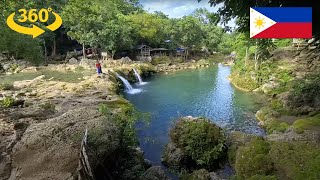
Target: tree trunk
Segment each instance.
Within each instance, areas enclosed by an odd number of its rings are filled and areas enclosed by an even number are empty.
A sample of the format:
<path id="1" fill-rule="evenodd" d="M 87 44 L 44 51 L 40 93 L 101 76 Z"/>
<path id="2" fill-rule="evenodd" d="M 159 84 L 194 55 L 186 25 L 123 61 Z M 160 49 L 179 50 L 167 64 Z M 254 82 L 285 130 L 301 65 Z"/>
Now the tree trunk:
<path id="1" fill-rule="evenodd" d="M 47 66 L 47 49 L 45 40 L 43 41 L 44 51 L 44 61 Z"/>
<path id="2" fill-rule="evenodd" d="M 256 41 L 256 45 L 255 58 L 255 71 L 258 71 L 259 67 L 258 56 L 258 41 Z"/>
<path id="3" fill-rule="evenodd" d="M 248 51 L 249 47 L 247 47 L 246 50 L 245 64 L 245 67 L 247 67 L 248 55 Z"/>
<path id="4" fill-rule="evenodd" d="M 54 38 L 52 47 L 52 51 L 51 56 L 54 57 L 56 56 L 56 38 Z"/>
<path id="5" fill-rule="evenodd" d="M 83 49 L 83 59 L 87 58 L 86 57 L 85 52 L 85 44 L 83 42 L 82 47 L 83 45 L 82 51 Z"/>
<path id="6" fill-rule="evenodd" d="M 112 52 L 112 60 L 114 60 L 114 56 L 116 52 L 115 50 L 110 51 Z"/>

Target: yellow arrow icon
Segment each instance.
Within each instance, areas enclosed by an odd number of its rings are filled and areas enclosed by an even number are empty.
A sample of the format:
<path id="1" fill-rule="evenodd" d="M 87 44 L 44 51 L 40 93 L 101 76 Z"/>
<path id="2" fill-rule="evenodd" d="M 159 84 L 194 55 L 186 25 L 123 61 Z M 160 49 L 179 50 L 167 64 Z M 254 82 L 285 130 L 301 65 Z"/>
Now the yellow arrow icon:
<path id="1" fill-rule="evenodd" d="M 54 31 L 59 28 L 62 24 L 62 18 L 56 13 L 52 11 L 52 12 L 54 15 L 56 19 L 55 22 L 50 25 L 46 26 L 49 30 Z"/>
<path id="2" fill-rule="evenodd" d="M 30 35 L 32 35 L 34 39 L 35 38 L 44 33 L 45 31 L 37 26 L 33 25 L 32 24 L 32 28 L 30 28 L 22 26 L 19 25 L 14 22 L 14 17 L 15 13 L 12 13 L 7 19 L 7 23 L 8 27 L 9 27 L 13 30 L 19 33 Z"/>

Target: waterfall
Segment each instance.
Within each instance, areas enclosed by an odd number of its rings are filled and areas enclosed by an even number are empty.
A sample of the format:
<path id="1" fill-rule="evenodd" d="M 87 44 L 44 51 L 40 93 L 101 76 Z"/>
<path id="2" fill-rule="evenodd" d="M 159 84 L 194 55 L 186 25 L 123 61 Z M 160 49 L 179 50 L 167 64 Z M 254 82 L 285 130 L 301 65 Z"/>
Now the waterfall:
<path id="1" fill-rule="evenodd" d="M 139 81 L 140 84 L 144 82 L 143 81 L 141 77 L 137 71 L 135 70 L 137 69 L 133 69 L 134 72 L 136 77 Z"/>
<path id="2" fill-rule="evenodd" d="M 143 85 L 147 84 L 145 81 L 144 83 L 140 75 L 137 71 L 137 70 L 133 68 L 133 69 L 135 76 L 139 82 L 139 85 Z"/>
<path id="3" fill-rule="evenodd" d="M 130 94 L 136 94 L 141 92 L 141 89 L 134 89 L 128 81 L 128 79 L 127 81 L 124 77 L 120 76 L 117 72 L 116 75 L 123 83 L 125 85 L 126 91 L 127 92 Z"/>

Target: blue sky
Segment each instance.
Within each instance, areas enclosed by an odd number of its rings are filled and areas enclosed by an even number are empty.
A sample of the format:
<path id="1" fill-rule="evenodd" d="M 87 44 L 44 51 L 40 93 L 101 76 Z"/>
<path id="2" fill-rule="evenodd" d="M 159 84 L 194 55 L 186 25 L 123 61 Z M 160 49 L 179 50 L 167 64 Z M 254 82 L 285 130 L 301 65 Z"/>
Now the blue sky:
<path id="1" fill-rule="evenodd" d="M 150 11 L 148 12 L 160 11 L 167 15 L 171 18 L 180 18 L 186 15 L 190 15 L 195 9 L 200 8 L 206 8 L 210 11 L 213 12 L 217 12 L 218 8 L 219 7 L 210 7 L 209 0 L 203 0 L 199 3 L 195 0 L 140 0 L 140 2 L 143 6 L 145 10 Z M 234 22 L 232 22 L 228 24 L 231 26 L 234 26 Z"/>

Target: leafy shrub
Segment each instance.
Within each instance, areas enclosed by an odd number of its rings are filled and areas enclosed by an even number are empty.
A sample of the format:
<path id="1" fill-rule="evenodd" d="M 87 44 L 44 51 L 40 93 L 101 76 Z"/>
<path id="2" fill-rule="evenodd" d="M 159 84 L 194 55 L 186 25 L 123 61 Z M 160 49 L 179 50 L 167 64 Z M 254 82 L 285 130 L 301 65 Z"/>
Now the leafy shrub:
<path id="1" fill-rule="evenodd" d="M 221 128 L 212 123 L 206 119 L 201 118 L 196 120 L 182 119 L 178 120 L 174 126 L 170 131 L 169 134 L 171 141 L 177 145 L 177 147 L 181 148 L 183 152 L 195 162 L 198 166 L 211 168 L 214 167 L 215 163 L 222 155 L 225 149 L 225 137 L 223 132 Z"/>
<path id="2" fill-rule="evenodd" d="M 12 97 L 6 97 L 1 101 L 0 102 L 1 106 L 7 108 L 12 107 L 15 101 Z"/>
<path id="3" fill-rule="evenodd" d="M 10 90 L 14 89 L 13 85 L 9 83 L 4 83 L 6 84 L 0 84 L 0 90 Z"/>
<path id="4" fill-rule="evenodd" d="M 278 47 L 287 47 L 291 45 L 292 44 L 292 40 L 290 39 L 277 39 L 275 43 L 274 44 Z"/>
<path id="5" fill-rule="evenodd" d="M 237 178 L 242 179 L 248 179 L 256 175 L 263 175 L 261 176 L 269 175 L 273 170 L 272 163 L 269 157 L 268 158 L 268 153 L 270 149 L 270 144 L 262 139 L 258 138 L 255 139 L 245 146 L 239 148 L 237 152 L 235 166 Z"/>
<path id="6" fill-rule="evenodd" d="M 154 65 L 163 64 L 171 63 L 171 61 L 170 57 L 166 56 L 159 56 L 161 57 L 156 57 L 152 59 L 151 63 Z"/>

